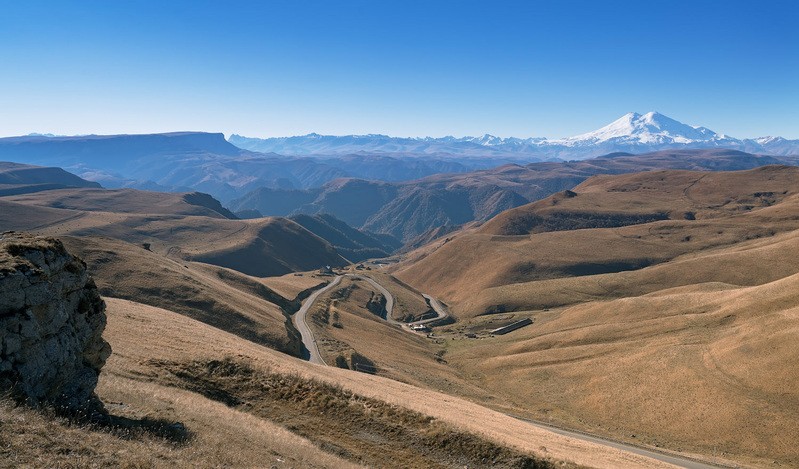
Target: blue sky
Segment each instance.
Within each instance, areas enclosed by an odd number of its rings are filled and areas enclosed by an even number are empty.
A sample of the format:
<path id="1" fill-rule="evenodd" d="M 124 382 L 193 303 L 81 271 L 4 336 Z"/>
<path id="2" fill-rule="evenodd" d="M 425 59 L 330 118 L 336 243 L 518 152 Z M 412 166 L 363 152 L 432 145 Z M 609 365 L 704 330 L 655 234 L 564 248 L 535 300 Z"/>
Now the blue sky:
<path id="1" fill-rule="evenodd" d="M 49 2 L 0 0 L 0 136 L 44 132 L 61 134 L 158 132 L 182 130 L 218 131 L 253 136 L 282 136 L 315 132 L 327 134 L 380 133 L 401 136 L 481 135 L 562 137 L 593 130 L 630 111 L 644 112 L 655 110 L 682 121 L 738 137 L 775 135 L 799 139 L 799 2 L 613 1 L 337 1 L 111 1 Z"/>

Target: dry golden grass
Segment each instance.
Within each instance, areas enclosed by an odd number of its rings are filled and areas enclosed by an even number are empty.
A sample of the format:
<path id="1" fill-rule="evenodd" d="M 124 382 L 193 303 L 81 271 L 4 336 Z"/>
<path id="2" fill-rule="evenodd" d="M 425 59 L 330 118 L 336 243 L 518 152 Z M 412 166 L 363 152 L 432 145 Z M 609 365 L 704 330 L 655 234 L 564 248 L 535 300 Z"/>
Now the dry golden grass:
<path id="1" fill-rule="evenodd" d="M 334 385 L 292 374 L 282 374 L 255 368 L 247 360 L 227 358 L 222 360 L 209 360 L 186 363 L 162 362 L 158 364 L 171 375 L 168 379 L 176 386 L 186 388 L 257 416 L 272 420 L 328 450 L 354 461 L 372 466 L 390 465 L 396 467 L 440 468 L 456 466 L 510 468 L 546 468 L 554 466 L 549 462 L 494 443 L 476 435 L 454 429 L 449 425 L 422 414 L 358 395 Z"/>
<path id="2" fill-rule="evenodd" d="M 799 464 L 799 452 L 794 442 L 799 441 L 799 392 L 795 385 L 799 377 L 799 274 L 764 285 L 751 287 L 734 287 L 722 284 L 706 284 L 667 290 L 646 296 L 586 304 L 555 312 L 537 314 L 542 321 L 506 336 L 476 341 L 453 342 L 447 354 L 451 364 L 480 376 L 480 383 L 530 415 L 622 439 L 710 455 L 718 454 L 750 464 L 763 465 L 774 459 L 787 466 Z"/>
<path id="3" fill-rule="evenodd" d="M 414 253 L 396 268 L 399 278 L 448 301 L 461 317 L 470 318 L 485 312 L 516 311 L 536 319 L 535 324 L 505 336 L 476 340 L 448 340 L 446 358 L 464 377 L 497 395 L 496 406 L 508 405 L 537 418 L 622 439 L 708 455 L 719 455 L 751 465 L 799 465 L 799 395 L 796 391 L 799 351 L 799 297 L 793 294 L 799 282 L 799 266 L 795 254 L 799 248 L 799 196 L 795 195 L 797 168 L 769 167 L 738 173 L 702 173 L 674 172 L 595 177 L 575 189 L 577 196 L 562 195 L 510 211 L 482 227 L 458 233 L 449 243 L 438 242 Z M 516 236 L 497 235 L 497 226 L 526 212 L 538 215 L 556 213 L 650 213 L 667 210 L 672 218 L 691 210 L 697 220 L 667 220 L 625 227 L 542 232 Z M 487 317 L 468 325 L 488 328 Z M 608 272 L 588 275 L 595 266 Z"/>
<path id="4" fill-rule="evenodd" d="M 181 207 L 197 207 L 190 204 L 181 204 L 174 201 L 175 195 L 163 195 L 168 202 L 165 206 L 157 206 L 150 211 L 146 208 L 155 192 L 140 200 L 139 191 L 132 191 L 123 198 L 113 196 L 111 201 L 95 207 L 97 196 L 83 197 L 86 193 L 104 193 L 96 189 L 74 189 L 55 192 L 75 194 L 67 207 L 80 207 L 84 202 L 90 208 L 104 208 L 107 204 L 112 211 L 79 210 L 38 205 L 48 192 L 21 196 L 15 202 L 9 197 L 0 198 L 0 229 L 25 231 L 54 236 L 99 236 L 112 238 L 138 245 L 148 242 L 152 251 L 175 258 L 209 263 L 237 270 L 255 276 L 281 275 L 296 270 L 308 270 L 324 265 L 345 265 L 346 261 L 327 243 L 292 221 L 281 218 L 262 218 L 254 220 L 233 220 L 211 216 L 184 214 L 195 210 Z M 217 213 L 200 206 L 200 212 Z M 176 213 L 165 213 L 173 208 Z"/>
<path id="5" fill-rule="evenodd" d="M 106 377 L 99 389 L 113 415 L 135 421 L 153 416 L 181 423 L 189 429 L 190 435 L 186 441 L 176 442 L 143 431 L 131 432 L 127 430 L 73 423 L 32 410 L 5 403 L 0 404 L 0 467 L 122 467 L 127 468 L 176 467 L 326 467 L 333 468 L 358 466 L 321 450 L 307 440 L 275 424 L 187 391 L 116 377 Z"/>
<path id="6" fill-rule="evenodd" d="M 323 283 L 330 282 L 330 277 L 317 276 L 312 272 L 304 272 L 302 273 L 292 273 L 281 276 L 260 278 L 259 281 L 279 294 L 288 299 L 294 299 L 303 291 L 316 287 Z"/>
<path id="7" fill-rule="evenodd" d="M 332 366 L 336 364 L 336 358 L 340 355 L 349 362 L 353 352 L 359 353 L 374 363 L 379 375 L 415 385 L 468 396 L 476 400 L 490 399 L 490 395 L 461 378 L 442 358 L 442 347 L 422 336 L 389 324 L 366 308 L 367 303 L 376 291 L 368 282 L 345 277 L 338 287 L 321 297 L 311 314 L 313 331 L 325 362 Z M 340 327 L 333 326 L 336 316 Z M 345 298 L 338 293 L 347 291 Z M 391 293 L 398 290 L 396 283 Z M 411 296 L 411 292 L 405 292 L 405 296 Z"/>
<path id="8" fill-rule="evenodd" d="M 375 376 L 306 363 L 257 345 L 172 312 L 119 299 L 107 299 L 109 320 L 105 336 L 115 350 L 101 376 L 100 397 L 112 402 L 125 391 L 134 392 L 143 382 L 157 386 L 170 376 L 161 364 L 165 362 L 180 363 L 227 359 L 246 360 L 254 369 L 318 380 L 364 397 L 378 400 L 433 417 L 456 430 L 479 435 L 501 445 L 544 457 L 595 467 L 668 467 L 661 463 L 612 449 L 565 437 L 543 430 L 461 399 Z M 207 431 L 209 441 L 224 441 L 228 438 L 216 431 L 213 421 L 196 428 L 187 417 L 181 417 L 186 420 L 188 429 L 201 435 Z M 142 416 L 159 409 L 157 402 L 149 396 L 154 389 L 144 387 L 137 408 Z M 225 416 L 229 423 L 219 428 L 236 428 L 246 424 L 239 413 L 230 413 Z M 170 418 L 188 410 L 173 404 L 175 414 L 167 414 Z M 308 460 L 315 461 L 315 456 L 309 452 Z M 169 389 L 165 398 L 173 395 Z M 124 396 L 116 399 L 125 403 Z M 204 413 L 200 408 L 198 419 Z"/>
<path id="9" fill-rule="evenodd" d="M 237 273 L 216 266 L 172 259 L 131 244 L 109 238 L 87 237 L 62 237 L 69 251 L 85 260 L 102 294 L 129 299 L 142 303 L 166 308 L 204 322 L 221 329 L 280 350 L 297 352 L 298 343 L 289 336 L 285 323 L 286 318 L 274 298 L 236 283 Z"/>
<path id="10" fill-rule="evenodd" d="M 571 198 L 556 196 L 506 212 L 483 226 L 459 233 L 448 243 L 438 241 L 409 255 L 406 261 L 390 269 L 399 279 L 446 301 L 461 318 L 489 312 L 540 307 L 543 303 L 524 285 L 517 294 L 487 297 L 485 290 L 550 279 L 575 278 L 572 300 L 561 297 L 558 304 L 567 304 L 594 298 L 596 287 L 585 293 L 579 284 L 585 279 L 590 284 L 595 281 L 585 275 L 631 271 L 709 249 L 732 246 L 753 239 L 766 238 L 799 228 L 799 196 L 792 193 L 798 169 L 785 167 L 766 167 L 755 170 L 727 173 L 658 172 L 593 178 L 574 189 L 588 191 Z M 675 219 L 623 227 L 541 232 L 530 235 L 505 236 L 494 234 L 530 213 L 538 215 L 556 210 L 563 214 L 578 213 L 625 213 L 632 210 L 642 213 L 665 211 L 669 206 L 679 219 L 685 211 L 695 212 L 696 220 Z M 551 201 L 559 201 L 553 208 Z"/>

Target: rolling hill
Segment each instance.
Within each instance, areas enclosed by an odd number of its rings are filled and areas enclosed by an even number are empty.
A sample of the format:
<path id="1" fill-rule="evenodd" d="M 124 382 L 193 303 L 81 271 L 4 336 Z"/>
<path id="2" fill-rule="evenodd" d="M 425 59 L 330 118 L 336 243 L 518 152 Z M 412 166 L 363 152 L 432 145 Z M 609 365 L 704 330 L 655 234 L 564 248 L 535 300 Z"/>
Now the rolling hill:
<path id="1" fill-rule="evenodd" d="M 60 168 L 36 166 L 9 162 L 0 162 L 0 196 L 12 195 L 36 192 L 47 190 L 76 187 L 89 188 L 101 188 L 100 184 L 83 179 Z"/>
<path id="2" fill-rule="evenodd" d="M 389 256 L 402 246 L 401 242 L 389 235 L 381 235 L 355 229 L 329 214 L 313 215 L 296 215 L 289 218 L 331 244 L 338 253 L 353 263 L 372 258 L 380 258 Z"/>
<path id="3" fill-rule="evenodd" d="M 461 321 L 438 332 L 448 352 L 443 356 L 455 368 L 531 416 L 627 441 L 729 457 L 747 465 L 796 465 L 799 455 L 792 443 L 798 436 L 799 397 L 794 388 L 799 338 L 799 298 L 794 294 L 799 268 L 794 254 L 799 247 L 799 168 L 785 166 L 768 166 L 745 171 L 725 172 L 655 171 L 634 174 L 594 176 L 571 190 L 504 212 L 481 226 L 448 234 L 448 241 L 436 241 L 411 253 L 390 270 L 401 280 L 446 302 Z M 504 336 L 489 334 L 491 328 L 529 317 L 534 324 Z"/>
<path id="4" fill-rule="evenodd" d="M 628 173 L 661 169 L 678 169 L 714 171 L 748 169 L 770 164 L 781 163 L 778 159 L 731 150 L 680 150 L 659 152 L 640 155 L 618 154 L 577 162 L 550 162 L 522 165 L 510 164 L 491 169 L 455 174 L 434 175 L 419 180 L 396 183 L 347 179 L 333 181 L 317 189 L 295 190 L 261 188 L 229 203 L 233 211 L 256 210 L 265 215 L 285 216 L 295 214 L 329 213 L 355 227 L 378 233 L 386 233 L 407 242 L 429 231 L 445 225 L 461 225 L 475 221 L 484 221 L 503 211 L 575 186 L 593 175 Z"/>
<path id="5" fill-rule="evenodd" d="M 567 303 L 546 304 L 545 297 L 526 295 L 522 291 L 538 281 L 567 281 L 571 278 L 656 268 L 678 257 L 714 248 L 719 248 L 796 229 L 796 218 L 789 214 L 796 203 L 795 181 L 799 174 L 799 167 L 768 166 L 747 171 L 731 172 L 654 171 L 627 175 L 597 176 L 569 190 L 503 213 L 481 226 L 461 232 L 445 243 L 436 242 L 411 253 L 397 276 L 413 286 L 422 285 L 435 294 L 455 304 L 455 310 L 464 315 L 473 315 L 495 310 L 520 310 L 529 306 L 544 307 Z M 497 296 L 487 296 L 485 290 L 504 288 L 504 300 L 491 304 Z M 509 295 L 507 289 L 519 287 L 519 295 Z M 683 275 L 671 276 L 676 285 Z M 641 293 L 648 287 L 640 285 Z"/>
<path id="6" fill-rule="evenodd" d="M 290 220 L 279 218 L 264 218 L 253 220 L 232 220 L 210 208 L 186 201 L 207 203 L 208 199 L 191 194 L 162 194 L 131 190 L 99 192 L 95 189 L 72 189 L 53 193 L 46 192 L 0 198 L 0 227 L 6 229 L 32 231 L 46 234 L 84 236 L 104 236 L 139 245 L 146 243 L 154 252 L 180 259 L 204 262 L 241 271 L 256 276 L 279 275 L 294 271 L 312 270 L 322 265 L 343 265 L 347 262 L 326 242 Z M 101 211 L 103 204 L 111 204 L 115 211 Z M 68 207 L 60 207 L 64 200 L 69 202 Z M 84 210 L 76 209 L 83 206 L 89 208 Z"/>
<path id="7" fill-rule="evenodd" d="M 238 220 L 209 195 L 198 193 L 156 193 L 129 189 L 111 190 L 89 188 L 53 190 L 21 195 L 0 197 L 0 230 L 19 230 L 61 237 L 69 248 L 87 262 L 102 293 L 172 310 L 261 344 L 298 356 L 300 346 L 294 330 L 286 320 L 293 307 L 294 296 L 284 297 L 245 274 L 261 277 L 316 269 L 326 264 L 340 266 L 348 263 L 330 244 L 291 220 L 280 218 L 264 218 L 256 220 Z"/>
<path id="8" fill-rule="evenodd" d="M 310 365 L 286 354 L 297 355 L 298 339 L 289 319 L 303 293 L 324 281 L 304 274 L 265 280 L 222 266 L 232 264 L 243 246 L 261 239 L 265 248 L 240 253 L 243 272 L 274 264 L 296 269 L 309 257 L 317 262 L 330 252 L 330 244 L 287 219 L 234 220 L 202 194 L 159 194 L 132 190 L 68 189 L 0 198 L 0 227 L 60 236 L 70 251 L 84 258 L 109 308 L 105 336 L 114 351 L 101 375 L 97 392 L 111 415 L 112 426 L 80 425 L 53 414 L 43 414 L 0 400 L 0 433 L 8 463 L 29 466 L 42 462 L 69 465 L 89 457 L 93 464 L 178 465 L 247 465 L 255 461 L 311 467 L 355 467 L 381 464 L 389 454 L 396 465 L 430 468 L 457 465 L 511 467 L 666 467 L 662 463 L 612 448 L 569 438 L 453 396 L 367 374 Z M 389 344 L 413 344 L 413 353 L 426 353 L 429 346 L 421 339 L 393 330 Z M 401 295 L 399 305 L 425 308 L 420 298 Z M 324 218 L 328 227 L 341 226 L 334 219 Z M 206 259 L 223 253 L 228 257 L 215 260 Z"/>

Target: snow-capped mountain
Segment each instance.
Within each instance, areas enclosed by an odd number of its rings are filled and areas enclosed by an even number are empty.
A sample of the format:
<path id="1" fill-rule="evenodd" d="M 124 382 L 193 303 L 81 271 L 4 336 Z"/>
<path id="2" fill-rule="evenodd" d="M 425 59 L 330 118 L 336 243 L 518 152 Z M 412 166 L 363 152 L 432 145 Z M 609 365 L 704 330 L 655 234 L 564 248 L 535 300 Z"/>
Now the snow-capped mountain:
<path id="1" fill-rule="evenodd" d="M 625 115 L 608 125 L 597 130 L 569 138 L 558 140 L 548 140 L 548 144 L 581 145 L 591 145 L 610 142 L 616 142 L 620 144 L 689 144 L 697 142 L 722 142 L 731 140 L 727 137 L 716 133 L 704 127 L 696 127 L 687 125 L 656 112 L 650 112 L 643 115 L 633 112 Z"/>
<path id="2" fill-rule="evenodd" d="M 726 148 L 778 156 L 799 155 L 799 140 L 788 140 L 781 137 L 766 137 L 740 140 L 723 134 L 719 134 L 705 127 L 688 125 L 656 112 L 641 114 L 631 112 L 597 130 L 568 138 L 552 139 L 538 137 L 521 139 L 512 137 L 502 138 L 487 134 L 480 137 L 402 138 L 379 135 L 326 136 L 315 134 L 293 137 L 258 139 L 233 135 L 228 139 L 231 143 L 247 150 L 295 155 L 309 154 L 330 155 L 364 152 L 387 154 L 423 155 L 428 154 L 449 154 L 454 156 L 495 157 L 533 161 L 560 159 L 571 160 L 588 158 L 616 152 L 642 153 L 670 149 Z"/>

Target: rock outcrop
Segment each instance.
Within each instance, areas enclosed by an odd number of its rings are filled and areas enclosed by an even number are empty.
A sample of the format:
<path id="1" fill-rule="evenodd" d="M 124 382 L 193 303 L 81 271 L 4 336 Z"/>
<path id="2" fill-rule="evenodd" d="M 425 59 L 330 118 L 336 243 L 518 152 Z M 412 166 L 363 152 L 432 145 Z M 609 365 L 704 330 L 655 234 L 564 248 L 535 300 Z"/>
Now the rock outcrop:
<path id="1" fill-rule="evenodd" d="M 12 232 L 0 233 L 0 393 L 8 393 L 18 401 L 34 405 L 52 405 L 59 409 L 92 415 L 102 412 L 102 404 L 94 393 L 100 370 L 111 352 L 110 345 L 101 337 L 106 324 L 105 305 L 88 273 L 84 262 L 68 253 L 59 240 Z"/>
<path id="2" fill-rule="evenodd" d="M 386 319 L 388 313 L 386 309 L 387 300 L 382 294 L 373 292 L 369 300 L 366 305 L 367 310 L 376 315 L 382 318 Z"/>

